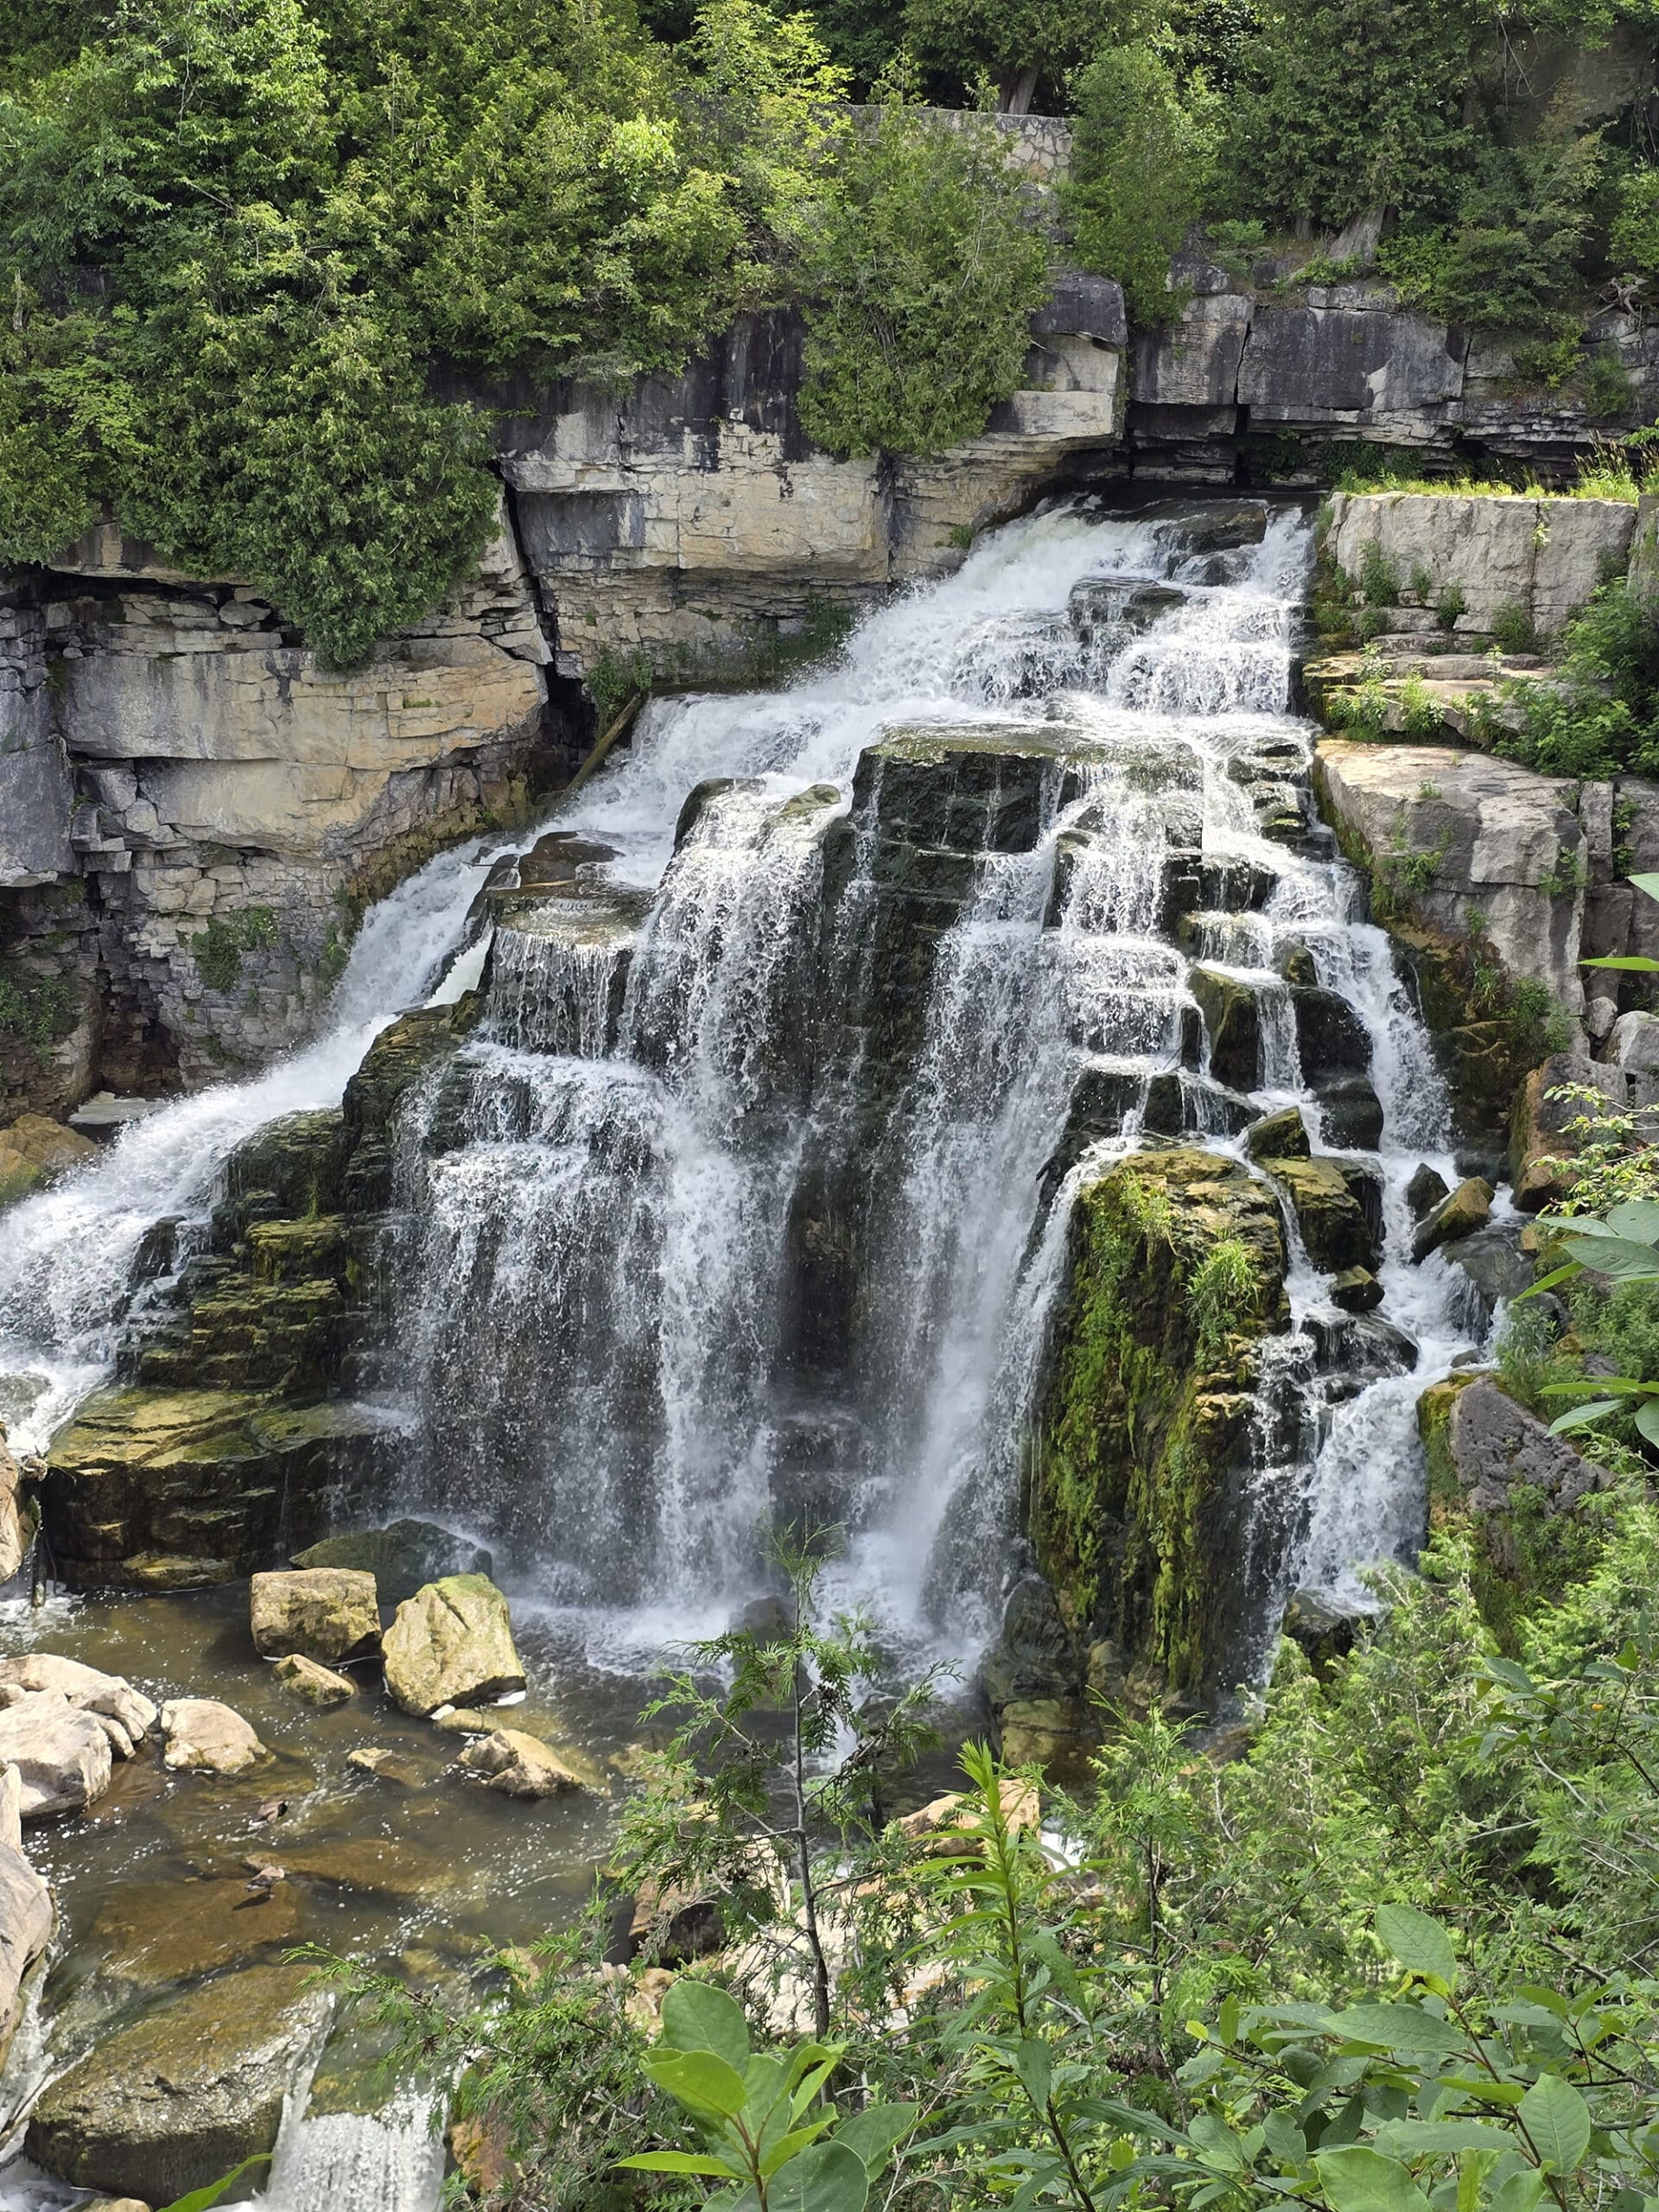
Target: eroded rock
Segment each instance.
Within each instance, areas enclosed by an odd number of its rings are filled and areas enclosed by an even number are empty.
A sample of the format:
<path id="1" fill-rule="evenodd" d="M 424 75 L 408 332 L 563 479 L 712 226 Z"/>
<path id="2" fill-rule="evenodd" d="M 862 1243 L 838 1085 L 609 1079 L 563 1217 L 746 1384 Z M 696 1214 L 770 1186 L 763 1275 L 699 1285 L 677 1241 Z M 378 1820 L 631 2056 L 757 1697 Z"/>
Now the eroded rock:
<path id="1" fill-rule="evenodd" d="M 228 1777 L 241 1775 L 271 1755 L 250 1724 L 231 1707 L 215 1700 L 188 1698 L 171 1701 L 162 1708 L 161 1723 L 165 1741 L 164 1763 L 170 1769 L 201 1771 Z"/>
<path id="2" fill-rule="evenodd" d="M 327 1709 L 349 1701 L 355 1694 L 355 1686 L 350 1678 L 325 1666 L 297 1651 L 283 1656 L 275 1666 L 276 1676 L 296 1699 L 317 1709 Z"/>
<path id="3" fill-rule="evenodd" d="M 28 2153 L 49 2171 L 84 2187 L 138 2194 L 146 2202 L 166 2203 L 182 2192 L 206 2186 L 245 2160 L 274 2147 L 285 2095 L 326 2016 L 328 2000 L 307 1967 L 261 1966 L 213 1978 L 100 2039 L 98 2047 L 50 2084 L 37 2105 L 28 2132 Z"/>
<path id="4" fill-rule="evenodd" d="M 251 1581 L 251 1627 L 255 1647 L 264 1657 L 282 1657 L 294 1653 L 326 1664 L 371 1649 L 378 1640 L 380 1624 L 375 1577 L 370 1573 L 339 1567 L 315 1567 L 310 1569 L 255 1573 Z"/>
<path id="5" fill-rule="evenodd" d="M 0 1686 L 11 1686 L 27 1692 L 56 1692 L 78 1708 L 113 1719 L 132 1745 L 143 1741 L 157 1719 L 157 1707 L 124 1677 L 109 1675 L 67 1656 L 43 1652 L 32 1652 L 0 1660 Z"/>
<path id="6" fill-rule="evenodd" d="M 71 1705 L 60 1691 L 26 1692 L 0 1713 L 0 1760 L 16 1768 L 20 1780 L 20 1813 L 24 1821 L 79 1808 L 100 1797 L 110 1784 L 114 1744 L 106 1718 Z"/>
<path id="7" fill-rule="evenodd" d="M 1414 1230 L 1412 1246 L 1413 1261 L 1420 1262 L 1443 1246 L 1469 1236 L 1487 1224 L 1494 1196 L 1492 1185 L 1482 1178 L 1471 1177 L 1461 1183 L 1431 1211 Z"/>
<path id="8" fill-rule="evenodd" d="M 521 1730 L 500 1729 L 471 1738 L 456 1761 L 461 1770 L 501 1794 L 519 1798 L 537 1799 L 582 1789 L 582 1781 L 543 1741 Z"/>
<path id="9" fill-rule="evenodd" d="M 498 1588 L 482 1574 L 448 1576 L 426 1586 L 402 1605 L 383 1640 L 386 1688 L 396 1702 L 406 1711 L 423 1718 L 445 1705 L 473 1705 L 525 1688 L 525 1676 L 512 1641 L 508 1602 Z"/>

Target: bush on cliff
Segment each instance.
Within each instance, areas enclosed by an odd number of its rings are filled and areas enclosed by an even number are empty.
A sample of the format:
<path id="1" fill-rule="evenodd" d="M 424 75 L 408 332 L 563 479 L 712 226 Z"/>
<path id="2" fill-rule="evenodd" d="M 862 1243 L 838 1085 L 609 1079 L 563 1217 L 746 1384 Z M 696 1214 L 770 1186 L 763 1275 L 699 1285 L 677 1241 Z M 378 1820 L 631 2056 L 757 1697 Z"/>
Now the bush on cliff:
<path id="1" fill-rule="evenodd" d="M 1129 46 L 1108 53 L 1091 65 L 1079 79 L 1071 171 L 1061 194 L 1077 259 L 1086 268 L 1115 276 L 1122 285 L 1132 321 L 1153 326 L 1170 319 L 1179 302 L 1166 283 L 1169 265 L 1205 196 L 1213 164 L 1214 105 L 1201 86 L 1184 96 L 1173 71 L 1149 48 Z"/>
<path id="2" fill-rule="evenodd" d="M 993 405 L 1019 387 L 1027 345 L 1027 319 L 1048 293 L 1048 248 L 1028 221 L 1021 188 L 990 123 L 968 118 L 956 128 L 893 98 L 850 143 L 804 242 L 799 280 L 808 304 L 807 378 L 800 399 L 801 419 L 810 435 L 837 454 L 933 453 L 981 432 Z"/>

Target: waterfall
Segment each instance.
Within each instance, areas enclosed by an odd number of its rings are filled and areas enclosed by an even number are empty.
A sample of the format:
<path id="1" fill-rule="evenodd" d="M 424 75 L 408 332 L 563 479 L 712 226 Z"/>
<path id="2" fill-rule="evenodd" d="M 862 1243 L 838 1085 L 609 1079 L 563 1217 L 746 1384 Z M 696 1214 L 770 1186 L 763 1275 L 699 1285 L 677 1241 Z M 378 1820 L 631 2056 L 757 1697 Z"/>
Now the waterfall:
<path id="1" fill-rule="evenodd" d="M 132 1127 L 94 1167 L 8 1217 L 15 1266 L 0 1294 L 0 1412 L 37 1443 L 110 1363 L 130 1315 L 132 1259 L 156 1218 L 204 1219 L 226 1153 L 274 1115 L 334 1102 L 374 1031 L 410 1001 L 481 987 L 482 1014 L 458 1052 L 429 1070 L 399 1111 L 389 1338 L 378 1378 L 408 1412 L 408 1502 L 489 1533 L 519 1604 L 581 1610 L 598 1640 L 717 1627 L 764 1581 L 763 1529 L 799 1516 L 847 1530 L 838 1589 L 874 1599 L 897 1639 L 965 1651 L 991 1626 L 1076 1187 L 1093 1167 L 1147 1136 L 1179 1136 L 1232 1153 L 1254 1116 L 1294 1100 L 1324 1152 L 1362 1135 L 1385 1181 L 1387 1328 L 1340 1316 L 1293 1235 L 1293 1332 L 1262 1359 L 1253 1457 L 1262 1618 L 1299 1579 L 1351 1591 L 1356 1567 L 1408 1547 L 1421 1497 L 1411 1403 L 1460 1342 L 1444 1262 L 1410 1268 L 1403 1179 L 1446 1146 L 1445 1096 L 1382 934 L 1356 921 L 1356 886 L 1307 804 L 1312 730 L 1289 712 L 1294 632 L 1312 550 L 1304 518 L 1236 501 L 1237 537 L 1218 551 L 1175 512 L 1135 518 L 1061 504 L 989 535 L 949 581 L 909 593 L 864 620 L 837 660 L 777 693 L 654 700 L 632 741 L 505 874 L 486 843 L 436 860 L 367 918 L 320 1041 L 255 1081 L 200 1093 Z M 1308 1069 L 1284 961 L 1294 949 L 1364 1028 L 1382 1136 Z M 1212 1065 L 1187 977 L 1193 960 L 1249 989 L 1257 1022 L 1249 1067 Z"/>

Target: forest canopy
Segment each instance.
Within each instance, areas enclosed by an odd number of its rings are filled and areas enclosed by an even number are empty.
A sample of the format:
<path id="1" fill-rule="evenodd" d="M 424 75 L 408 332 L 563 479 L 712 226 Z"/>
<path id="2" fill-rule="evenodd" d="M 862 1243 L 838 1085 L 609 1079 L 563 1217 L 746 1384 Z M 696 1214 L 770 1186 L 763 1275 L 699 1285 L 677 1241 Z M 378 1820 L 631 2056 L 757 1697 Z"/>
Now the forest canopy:
<path id="1" fill-rule="evenodd" d="M 1659 219 L 1651 120 L 1655 12 L 1650 5 L 1414 8 L 1400 0 L 1009 0 L 767 6 L 751 0 L 14 0 L 0 22 L 0 237 L 10 311 L 0 326 L 0 560 L 48 560 L 111 505 L 128 528 L 190 567 L 253 580 L 329 658 L 348 664 L 431 606 L 472 562 L 493 523 L 489 393 L 509 376 L 626 379 L 677 368 L 741 312 L 792 305 L 807 322 L 809 431 L 836 453 L 931 452 L 978 431 L 1022 375 L 1027 316 L 1045 294 L 1053 253 L 1119 277 L 1142 322 L 1179 305 L 1165 272 L 1196 216 L 1244 260 L 1285 238 L 1307 254 L 1357 218 L 1373 220 L 1382 270 L 1427 310 L 1506 338 L 1524 375 L 1565 374 L 1589 309 L 1611 296 L 1642 307 L 1659 281 Z M 995 126 L 934 110 L 1037 107 L 1075 117 L 1077 150 L 1057 226 L 1007 162 Z"/>

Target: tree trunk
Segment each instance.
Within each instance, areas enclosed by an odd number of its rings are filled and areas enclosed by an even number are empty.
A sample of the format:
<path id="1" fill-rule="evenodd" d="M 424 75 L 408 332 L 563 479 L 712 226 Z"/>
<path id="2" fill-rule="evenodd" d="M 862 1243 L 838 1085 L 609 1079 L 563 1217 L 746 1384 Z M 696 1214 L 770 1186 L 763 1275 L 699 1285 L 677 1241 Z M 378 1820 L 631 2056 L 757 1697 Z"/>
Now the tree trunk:
<path id="1" fill-rule="evenodd" d="M 999 104 L 1001 111 L 1018 116 L 1029 114 L 1041 71 L 1038 66 L 1031 66 L 1004 76 L 999 85 Z"/>

